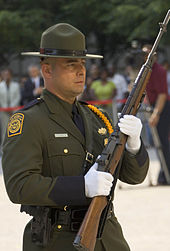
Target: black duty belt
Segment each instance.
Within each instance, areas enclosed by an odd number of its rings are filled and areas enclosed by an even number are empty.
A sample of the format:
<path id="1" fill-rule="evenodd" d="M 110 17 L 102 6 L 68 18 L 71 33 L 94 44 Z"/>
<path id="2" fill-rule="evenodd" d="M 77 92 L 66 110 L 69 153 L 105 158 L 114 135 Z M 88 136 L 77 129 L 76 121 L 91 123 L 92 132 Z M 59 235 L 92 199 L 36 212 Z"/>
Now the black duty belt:
<path id="1" fill-rule="evenodd" d="M 33 216 L 33 218 L 31 222 L 31 238 L 33 243 L 34 243 L 38 246 L 45 247 L 47 246 L 52 236 L 54 231 L 67 231 L 76 232 L 78 231 L 86 213 L 88 208 L 88 206 L 80 207 L 80 206 L 72 208 L 70 208 L 66 206 L 63 208 L 55 208 L 39 206 L 28 206 L 22 205 L 21 210 L 21 212 L 25 212 L 32 216 Z M 112 202 L 107 215 L 107 219 L 111 217 L 112 211 Z"/>
<path id="2" fill-rule="evenodd" d="M 87 211 L 88 207 L 87 206 L 85 207 L 81 207 L 77 209 L 73 209 L 66 207 L 64 207 L 64 210 L 58 209 L 54 209 L 53 214 L 52 212 L 53 221 L 55 225 L 54 229 L 55 229 L 59 231 L 66 231 L 77 232 L 79 229 L 82 222 Z M 112 205 L 107 216 L 107 219 L 111 217 L 112 209 Z"/>

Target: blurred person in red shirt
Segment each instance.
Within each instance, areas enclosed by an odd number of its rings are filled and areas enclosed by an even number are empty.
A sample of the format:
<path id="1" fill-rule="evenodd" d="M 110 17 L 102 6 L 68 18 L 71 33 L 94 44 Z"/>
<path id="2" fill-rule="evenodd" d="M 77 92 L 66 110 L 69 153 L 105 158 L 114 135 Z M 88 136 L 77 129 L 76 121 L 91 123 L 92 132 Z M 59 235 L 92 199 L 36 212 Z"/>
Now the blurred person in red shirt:
<path id="1" fill-rule="evenodd" d="M 162 149 L 166 163 L 169 172 L 170 174 L 170 152 L 168 136 L 169 132 L 170 122 L 170 103 L 168 100 L 167 76 L 166 70 L 159 64 L 157 63 L 157 59 L 155 55 L 154 62 L 154 63 L 152 67 L 152 72 L 148 83 L 146 87 L 147 96 L 149 103 L 153 108 L 153 111 L 149 120 L 149 123 L 150 127 L 156 127 L 157 129 L 160 140 L 162 147 Z M 158 181 L 157 181 L 159 185 L 166 185 L 167 183 L 164 173 L 163 169 L 161 167 L 160 173 L 159 171 Z M 145 57 L 147 57 L 152 48 L 151 45 L 144 45 L 142 49 L 145 55 Z"/>
<path id="2" fill-rule="evenodd" d="M 166 59 L 162 64 L 162 65 L 167 72 L 167 78 L 168 92 L 168 98 L 170 101 L 170 64 Z"/>

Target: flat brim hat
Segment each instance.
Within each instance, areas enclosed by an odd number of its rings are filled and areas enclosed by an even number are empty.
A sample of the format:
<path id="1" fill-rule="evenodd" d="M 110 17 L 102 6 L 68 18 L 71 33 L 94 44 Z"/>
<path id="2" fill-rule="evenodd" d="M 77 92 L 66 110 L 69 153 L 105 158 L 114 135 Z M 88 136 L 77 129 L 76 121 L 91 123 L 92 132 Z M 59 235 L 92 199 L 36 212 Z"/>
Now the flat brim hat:
<path id="1" fill-rule="evenodd" d="M 66 23 L 60 23 L 50 27 L 42 33 L 40 47 L 40 51 L 38 52 L 23 52 L 20 54 L 30 56 L 47 57 L 68 58 L 103 58 L 103 56 L 99 55 L 88 54 L 85 45 L 85 38 L 84 34 L 77 29 L 71 25 Z"/>

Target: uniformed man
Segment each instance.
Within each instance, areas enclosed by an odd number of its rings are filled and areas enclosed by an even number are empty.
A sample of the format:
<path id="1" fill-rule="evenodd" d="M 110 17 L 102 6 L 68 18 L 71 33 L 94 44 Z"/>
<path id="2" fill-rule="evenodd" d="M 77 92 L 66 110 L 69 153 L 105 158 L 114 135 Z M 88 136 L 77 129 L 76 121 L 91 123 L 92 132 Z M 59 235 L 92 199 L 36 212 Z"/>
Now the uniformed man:
<path id="1" fill-rule="evenodd" d="M 41 39 L 40 52 L 34 52 L 22 53 L 26 55 L 34 55 L 41 58 L 41 69 L 45 84 L 45 88 L 41 98 L 28 105 L 22 110 L 15 113 L 9 121 L 4 145 L 2 163 L 6 187 L 9 197 L 13 203 L 23 204 L 21 211 L 25 211 L 34 217 L 27 225 L 24 232 L 23 251 L 71 251 L 75 249 L 72 243 L 92 197 L 99 195 L 109 195 L 111 187 L 116 180 L 111 174 L 98 171 L 95 161 L 102 151 L 110 134 L 113 130 L 107 115 L 95 107 L 77 101 L 76 98 L 84 89 L 86 70 L 84 61 L 88 58 L 103 58 L 98 55 L 87 54 L 85 47 L 85 37 L 79 30 L 69 24 L 61 23 L 48 28 L 42 35 Z M 121 167 L 118 178 L 122 181 L 132 184 L 142 183 L 146 175 L 148 167 L 148 156 L 140 137 L 142 125 L 139 119 L 130 115 L 126 115 L 120 121 L 119 125 L 122 132 L 128 135 L 126 147 L 120 163 Z M 102 238 L 96 242 L 95 251 L 129 251 L 129 247 L 123 236 L 121 228 L 112 210 L 106 222 Z"/>

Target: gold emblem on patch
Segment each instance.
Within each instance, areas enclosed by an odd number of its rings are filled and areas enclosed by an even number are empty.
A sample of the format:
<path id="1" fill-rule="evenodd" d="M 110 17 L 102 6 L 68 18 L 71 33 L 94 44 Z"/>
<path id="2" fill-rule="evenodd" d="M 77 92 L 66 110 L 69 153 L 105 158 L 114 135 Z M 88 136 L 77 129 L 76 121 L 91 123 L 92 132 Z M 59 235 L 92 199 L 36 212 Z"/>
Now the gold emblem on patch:
<path id="1" fill-rule="evenodd" d="M 105 147 L 108 143 L 108 138 L 105 138 L 104 141 L 104 145 Z"/>
<path id="2" fill-rule="evenodd" d="M 102 135 L 106 135 L 107 131 L 106 128 L 100 128 L 99 130 L 98 128 L 98 133 Z"/>
<path id="3" fill-rule="evenodd" d="M 11 117 L 9 122 L 8 125 L 7 131 L 8 135 L 8 137 L 10 137 L 21 134 L 22 132 L 23 123 L 24 119 L 24 115 L 21 113 L 17 113 L 15 114 Z"/>

